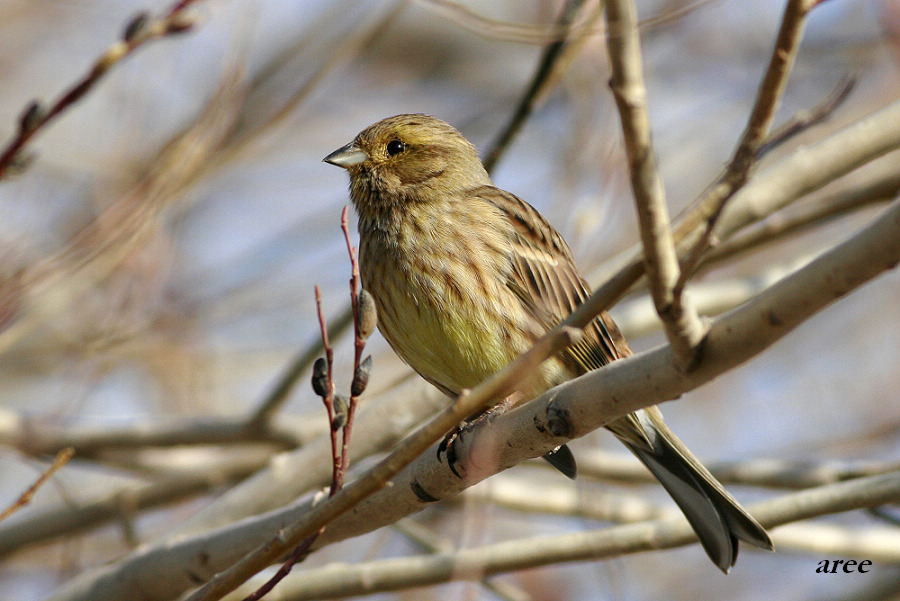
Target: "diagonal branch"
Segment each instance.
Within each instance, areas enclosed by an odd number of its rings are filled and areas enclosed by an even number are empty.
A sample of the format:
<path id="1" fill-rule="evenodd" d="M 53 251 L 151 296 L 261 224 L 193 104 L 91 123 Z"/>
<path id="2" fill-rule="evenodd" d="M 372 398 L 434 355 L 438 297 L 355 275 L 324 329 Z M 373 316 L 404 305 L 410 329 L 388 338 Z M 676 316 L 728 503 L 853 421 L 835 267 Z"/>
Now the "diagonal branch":
<path id="1" fill-rule="evenodd" d="M 28 158 L 23 156 L 22 151 L 27 144 L 37 133 L 87 94 L 106 74 L 113 66 L 121 61 L 147 42 L 187 31 L 195 26 L 195 17 L 185 10 L 197 0 L 179 0 L 161 17 L 152 20 L 147 13 L 140 13 L 129 22 L 120 40 L 111 45 L 92 66 L 88 73 L 49 107 L 45 107 L 38 101 L 32 101 L 23 112 L 20 118 L 17 134 L 0 153 L 0 180 L 12 170 L 19 171 L 27 166 Z"/>
<path id="2" fill-rule="evenodd" d="M 789 0 L 786 6 L 776 42 L 765 74 L 759 88 L 748 122 L 730 162 L 723 173 L 694 204 L 694 208 L 679 222 L 676 237 L 685 236 L 703 225 L 704 230 L 683 261 L 682 275 L 677 285 L 681 290 L 712 241 L 712 231 L 723 209 L 732 197 L 749 179 L 759 153 L 769 136 L 775 113 L 780 103 L 803 36 L 806 16 L 822 0 Z"/>
<path id="3" fill-rule="evenodd" d="M 569 44 L 569 35 L 571 25 L 584 4 L 584 0 L 566 0 L 556 24 L 561 33 L 560 37 L 547 45 L 543 52 L 536 71 L 529 86 L 520 100 L 512 116 L 486 154 L 482 164 L 490 174 L 512 140 L 518 133 L 532 112 L 551 81 L 552 76 L 562 56 L 564 50 Z"/>

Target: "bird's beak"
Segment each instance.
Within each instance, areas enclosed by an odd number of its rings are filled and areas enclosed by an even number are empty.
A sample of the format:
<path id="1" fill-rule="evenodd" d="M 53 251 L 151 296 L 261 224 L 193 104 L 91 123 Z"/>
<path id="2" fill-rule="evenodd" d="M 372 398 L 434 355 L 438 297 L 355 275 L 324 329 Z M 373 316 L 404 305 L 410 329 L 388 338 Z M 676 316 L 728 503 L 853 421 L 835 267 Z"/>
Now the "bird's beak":
<path id="1" fill-rule="evenodd" d="M 366 160 L 369 156 L 363 150 L 356 146 L 352 142 L 336 150 L 324 158 L 323 161 L 346 169 L 360 164 Z"/>

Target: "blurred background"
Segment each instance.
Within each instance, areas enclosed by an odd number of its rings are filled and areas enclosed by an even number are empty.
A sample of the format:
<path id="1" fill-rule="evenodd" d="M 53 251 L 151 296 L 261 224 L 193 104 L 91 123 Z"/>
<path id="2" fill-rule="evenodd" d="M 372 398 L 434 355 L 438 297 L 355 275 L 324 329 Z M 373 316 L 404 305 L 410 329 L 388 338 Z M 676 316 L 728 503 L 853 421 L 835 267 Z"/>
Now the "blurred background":
<path id="1" fill-rule="evenodd" d="M 318 337 L 313 286 L 321 284 L 326 315 L 337 317 L 347 304 L 348 261 L 339 223 L 348 183 L 344 172 L 320 161 L 366 126 L 393 113 L 426 112 L 450 122 L 482 150 L 492 145 L 531 79 L 562 4 L 558 0 L 460 1 L 350 1 L 206 0 L 195 5 L 200 21 L 192 31 L 142 47 L 29 145 L 36 158 L 25 173 L 0 183 L 0 505 L 12 503 L 47 465 L 28 453 L 18 419 L 26 415 L 34 427 L 116 427 L 168 418 L 245 415 L 257 406 L 294 356 Z M 703 461 L 771 460 L 900 460 L 900 275 L 892 271 L 827 309 L 753 361 L 663 408 L 671 426 Z M 681 210 L 715 178 L 733 151 L 772 48 L 784 2 L 646 0 L 639 2 L 650 115 L 671 212 Z M 495 183 L 534 204 L 567 239 L 584 274 L 600 274 L 605 262 L 638 240 L 600 21 L 589 1 L 580 18 L 579 48 L 493 171 Z M 773 555 L 746 549 L 731 576 L 720 575 L 696 545 L 684 549 L 531 570 L 497 578 L 530 599 L 872 599 L 875 590 L 900 580 L 898 567 L 877 561 L 868 575 L 815 575 L 820 556 L 784 550 Z M 831 118 L 765 158 L 767 164 L 897 99 L 900 88 L 900 3 L 896 0 L 831 0 L 814 10 L 777 123 L 819 103 L 848 75 L 857 78 L 853 93 Z M 139 10 L 162 12 L 169 4 L 144 0 L 4 0 L 0 5 L 0 140 L 13 137 L 20 113 L 33 98 L 51 101 L 77 81 Z M 0 566 L 0 599 L 39 600 L 80 571 L 120 556 L 136 543 L 155 540 L 216 498 L 215 487 L 86 532 L 3 556 Z M 457 546 L 599 527 L 585 518 L 534 515 L 472 501 L 438 506 L 415 518 Z M 868 209 L 707 270 L 696 280 L 701 287 L 760 282 L 785 272 L 855 231 L 875 214 Z M 147 470 L 75 458 L 11 520 L 154 476 Z M 413 554 L 417 548 L 396 530 L 386 529 L 313 555 L 307 565 Z M 476 583 L 454 583 L 376 599 L 496 599 L 498 593 Z M 368 345 L 376 360 L 370 394 L 391 387 L 407 370 L 377 334 Z M 663 342 L 659 332 L 636 326 L 626 309 L 641 300 L 626 299 L 615 314 L 638 351 Z M 322 409 L 305 376 L 279 415 L 309 417 Z M 353 344 L 345 336 L 336 343 L 338 388 L 348 387 Z M 585 479 L 569 485 L 561 476 L 520 467 L 588 495 L 614 487 Z M 576 455 L 595 446 L 624 451 L 603 431 L 573 444 Z M 830 522 L 860 528 L 883 526 L 876 517 L 857 511 Z M 728 486 L 742 502 L 770 497 L 771 491 Z M 630 490 L 667 504 L 659 486 Z M 898 164 L 896 154 L 880 161 L 881 169 Z"/>

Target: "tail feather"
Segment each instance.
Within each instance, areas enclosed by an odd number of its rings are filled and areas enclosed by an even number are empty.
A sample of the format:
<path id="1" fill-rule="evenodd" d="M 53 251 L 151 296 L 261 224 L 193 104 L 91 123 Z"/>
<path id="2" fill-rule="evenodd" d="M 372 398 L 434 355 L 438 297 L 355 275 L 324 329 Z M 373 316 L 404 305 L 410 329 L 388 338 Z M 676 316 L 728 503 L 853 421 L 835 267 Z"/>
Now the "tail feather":
<path id="1" fill-rule="evenodd" d="M 712 561 L 725 573 L 736 563 L 739 539 L 766 550 L 774 549 L 771 540 L 763 528 L 740 505 L 693 455 L 662 421 L 662 416 L 655 407 L 640 415 L 640 420 L 650 444 L 646 446 L 623 440 L 626 445 L 649 469 L 669 493 L 682 511 L 697 534 L 702 546 Z"/>
<path id="2" fill-rule="evenodd" d="M 573 454 L 567 445 L 561 445 L 552 451 L 542 456 L 555 468 L 569 478 L 574 480 L 577 475 L 577 464 Z"/>

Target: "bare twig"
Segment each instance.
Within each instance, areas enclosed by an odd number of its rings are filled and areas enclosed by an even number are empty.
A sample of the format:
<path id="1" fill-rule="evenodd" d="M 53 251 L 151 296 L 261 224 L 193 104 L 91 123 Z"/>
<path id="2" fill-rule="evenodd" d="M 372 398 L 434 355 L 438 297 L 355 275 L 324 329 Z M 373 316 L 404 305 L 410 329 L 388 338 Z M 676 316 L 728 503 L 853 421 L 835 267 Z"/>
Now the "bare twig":
<path id="1" fill-rule="evenodd" d="M 823 225 L 831 220 L 871 206 L 878 203 L 888 202 L 900 194 L 900 174 L 894 173 L 874 182 L 849 191 L 829 196 L 813 202 L 797 206 L 792 210 L 786 210 L 782 213 L 776 213 L 755 225 L 711 249 L 703 259 L 701 266 L 721 261 L 768 243 L 779 240 L 814 226 Z"/>
<path id="2" fill-rule="evenodd" d="M 558 23 L 550 26 L 536 26 L 529 24 L 492 19 L 477 13 L 461 3 L 448 0 L 419 0 L 418 4 L 424 8 L 431 10 L 445 17 L 457 25 L 467 30 L 489 39 L 532 44 L 546 44 L 561 40 L 569 34 L 569 26 Z"/>
<path id="3" fill-rule="evenodd" d="M 845 127 L 819 142 L 772 165 L 735 193 L 735 198 L 724 208 L 715 228 L 714 237 L 718 240 L 726 240 L 739 230 L 779 210 L 797 199 L 817 190 L 860 167 L 900 147 L 900 102 L 896 102 Z M 604 282 L 563 324 L 574 327 L 582 327 L 603 310 L 607 309 L 637 282 L 644 273 L 641 248 L 633 248 L 621 255 L 616 261 L 617 267 L 597 278 Z M 697 226 L 703 222 L 694 220 L 700 213 L 691 212 L 675 229 L 674 238 L 680 249 L 687 243 L 696 240 Z"/>
<path id="4" fill-rule="evenodd" d="M 662 181 L 657 169 L 646 106 L 646 91 L 643 80 L 636 10 L 632 0 L 608 0 L 606 4 L 609 55 L 613 73 L 610 86 L 613 91 L 620 114 L 632 188 L 638 213 L 646 271 L 655 305 L 676 355 L 687 369 L 696 363 L 700 344 L 705 334 L 705 329 L 689 299 L 676 287 L 681 278 L 679 264 L 666 205 Z"/>
<path id="5" fill-rule="evenodd" d="M 293 551 L 289 557 L 279 568 L 273 576 L 255 591 L 243 599 L 243 601 L 257 601 L 262 598 L 267 594 L 290 573 L 293 567 L 307 556 L 312 545 L 325 530 L 325 526 L 322 526 L 319 530 L 302 541 Z"/>
<path id="6" fill-rule="evenodd" d="M 454 545 L 445 539 L 440 538 L 429 528 L 411 519 L 400 521 L 393 525 L 393 529 L 399 532 L 416 545 L 430 554 L 451 552 L 455 549 Z M 484 578 L 478 584 L 502 601 L 530 601 L 532 597 L 520 588 L 490 579 Z"/>
<path id="7" fill-rule="evenodd" d="M 676 514 L 677 510 L 655 504 L 641 496 L 620 491 L 614 491 L 594 485 L 547 478 L 544 473 L 522 470 L 528 477 L 505 472 L 494 477 L 487 483 L 470 488 L 457 498 L 470 502 L 483 503 L 519 512 L 575 517 L 599 521 L 619 523 L 634 523 Z M 581 454 L 579 454 L 579 469 L 581 464 Z"/>
<path id="8" fill-rule="evenodd" d="M 356 249 L 352 244 L 348 221 L 348 207 L 344 206 L 341 216 L 341 226 L 344 236 L 351 265 L 351 276 L 349 283 L 354 326 L 354 363 L 350 397 L 346 421 L 343 428 L 341 458 L 341 479 L 338 488 L 343 484 L 343 475 L 349 467 L 349 446 L 354 418 L 359 398 L 367 386 L 371 367 L 371 357 L 363 362 L 362 357 L 365 347 L 365 339 L 361 328 L 359 294 L 359 281 L 360 275 Z"/>
<path id="9" fill-rule="evenodd" d="M 756 156 L 757 160 L 774 148 L 802 132 L 828 119 L 835 110 L 840 107 L 849 96 L 856 84 L 856 79 L 845 75 L 831 93 L 817 105 L 810 110 L 795 114 L 789 121 L 783 124 L 773 131 L 759 149 Z"/>
<path id="10" fill-rule="evenodd" d="M 320 286 L 315 285 L 315 298 L 322 343 L 325 353 L 325 358 L 316 360 L 313 370 L 312 385 L 315 392 L 321 397 L 326 410 L 330 427 L 332 467 L 332 479 L 329 495 L 334 496 L 342 487 L 345 470 L 339 449 L 337 432 L 339 428 L 336 418 L 336 411 L 344 411 L 336 408 L 336 397 L 334 393 L 333 370 L 333 349 L 329 341 L 328 328 L 322 309 L 322 298 Z M 259 601 L 289 574 L 295 565 L 306 557 L 311 546 L 326 529 L 324 523 L 318 530 L 308 536 L 297 544 L 273 576 L 245 598 L 244 601 Z"/>
<path id="11" fill-rule="evenodd" d="M 335 493 L 339 487 L 341 468 L 341 463 L 337 433 L 335 426 L 335 417 L 333 371 L 333 349 L 330 345 L 327 324 L 322 309 L 322 298 L 320 286 L 315 285 L 315 298 L 322 342 L 325 351 L 324 374 L 319 360 L 314 367 L 313 382 L 314 391 L 321 397 L 326 410 L 330 431 L 332 450 L 332 476 L 331 495 Z"/>
<path id="12" fill-rule="evenodd" d="M 724 484 L 730 484 L 780 489 L 803 489 L 858 478 L 900 471 L 900 461 L 844 461 L 838 460 L 804 461 L 772 458 L 768 459 L 754 459 L 730 462 L 705 461 L 704 463 L 718 480 Z M 593 450 L 579 454 L 580 475 L 608 482 L 629 483 L 655 483 L 655 478 L 631 455 Z"/>
<path id="13" fill-rule="evenodd" d="M 122 520 L 125 507 L 134 512 L 183 501 L 188 498 L 246 478 L 266 464 L 269 455 L 258 453 L 243 453 L 238 459 L 229 453 L 218 465 L 207 465 L 201 470 L 182 472 L 153 479 L 139 484 L 129 483 L 107 491 L 92 491 L 87 499 L 82 496 L 66 503 L 64 507 L 53 507 L 34 512 L 14 523 L 4 524 L 0 531 L 0 557 L 19 551 L 26 547 L 97 528 Z"/>
<path id="14" fill-rule="evenodd" d="M 693 209 L 679 222 L 676 232 L 676 238 L 686 236 L 705 223 L 703 233 L 682 260 L 682 272 L 675 289 L 681 291 L 712 241 L 713 229 L 727 202 L 748 180 L 760 150 L 768 139 L 775 113 L 781 101 L 803 34 L 806 16 L 818 2 L 814 0 L 789 0 L 785 10 L 776 43 L 765 74 L 759 88 L 748 122 L 737 147 L 725 171 L 694 205 Z"/>
<path id="15" fill-rule="evenodd" d="M 39 101 L 32 101 L 21 115 L 17 134 L 7 145 L 0 155 L 0 180 L 12 169 L 20 170 L 27 166 L 28 158 L 22 156 L 23 148 L 40 130 L 87 94 L 100 79 L 116 64 L 150 41 L 190 30 L 195 24 L 195 18 L 185 10 L 197 0 L 179 0 L 161 17 L 151 19 L 146 13 L 142 13 L 131 19 L 126 27 L 121 40 L 112 44 L 96 62 L 87 74 L 48 108 L 43 106 Z"/>
<path id="16" fill-rule="evenodd" d="M 875 563 L 900 565 L 900 531 L 896 528 L 900 523 L 895 522 L 889 527 L 858 527 L 854 528 L 832 524 L 809 522 L 790 524 L 778 529 L 773 538 L 778 550 L 790 553 L 804 553 L 820 558 L 826 557 L 863 558 Z M 866 508 L 870 512 L 876 508 Z"/>
<path id="17" fill-rule="evenodd" d="M 544 93 L 564 48 L 569 44 L 568 39 L 571 25 L 584 4 L 584 0 L 566 0 L 556 24 L 560 31 L 560 36 L 545 47 L 536 70 L 528 87 L 518 104 L 511 117 L 485 156 L 483 163 L 486 170 L 490 173 L 512 140 L 518 133 L 534 109 L 539 99 Z"/>
<path id="18" fill-rule="evenodd" d="M 341 216 L 341 227 L 345 240 L 351 265 L 351 276 L 349 283 L 354 329 L 354 371 L 348 407 L 336 407 L 337 398 L 334 394 L 333 373 L 333 349 L 329 343 L 326 323 L 322 312 L 321 291 L 318 284 L 315 289 L 316 303 L 323 344 L 326 354 L 324 374 L 318 361 L 313 376 L 313 387 L 322 398 L 326 408 L 331 429 L 333 465 L 333 475 L 329 494 L 331 498 L 342 489 L 346 472 L 349 467 L 349 445 L 352 433 L 352 427 L 359 398 L 367 386 L 371 367 L 371 356 L 362 361 L 366 338 L 372 330 L 362 325 L 360 311 L 359 281 L 360 275 L 356 249 L 352 244 L 348 221 L 348 207 L 344 206 Z M 272 577 L 243 601 L 259 601 L 289 574 L 294 566 L 305 559 L 311 547 L 326 529 L 324 523 L 318 530 L 301 541 Z M 341 448 L 338 452 L 337 436 L 338 424 L 342 424 Z"/>
<path id="19" fill-rule="evenodd" d="M 59 450 L 53 462 L 29 488 L 24 491 L 15 502 L 14 502 L 0 514 L 0 521 L 5 519 L 26 505 L 30 503 L 36 491 L 60 469 L 67 464 L 74 455 L 75 451 L 71 448 Z"/>
<path id="20" fill-rule="evenodd" d="M 174 419 L 111 425 L 75 425 L 59 426 L 43 424 L 39 420 L 24 416 L 10 416 L 0 429 L 0 441 L 31 455 L 55 453 L 67 447 L 73 447 L 81 458 L 95 458 L 105 452 L 153 447 L 170 447 L 186 445 L 237 444 L 252 442 L 269 442 L 282 447 L 294 447 L 309 441 L 324 430 L 305 419 L 277 424 L 267 424 L 263 427 L 248 428 L 245 418 L 211 417 L 196 418 L 182 417 Z"/>

